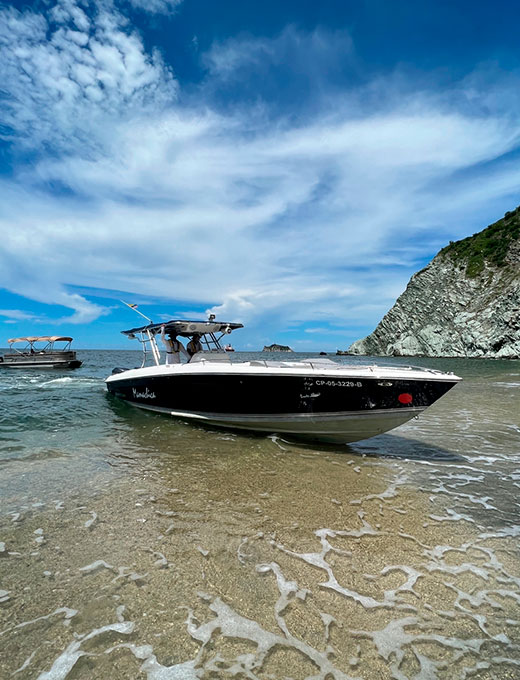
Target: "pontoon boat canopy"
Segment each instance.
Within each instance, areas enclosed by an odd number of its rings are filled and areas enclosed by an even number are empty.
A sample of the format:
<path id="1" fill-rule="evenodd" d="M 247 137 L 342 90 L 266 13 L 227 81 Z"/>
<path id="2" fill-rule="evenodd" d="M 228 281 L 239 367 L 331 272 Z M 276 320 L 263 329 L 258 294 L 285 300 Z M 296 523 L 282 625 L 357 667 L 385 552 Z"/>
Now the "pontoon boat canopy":
<path id="1" fill-rule="evenodd" d="M 229 333 L 233 330 L 242 328 L 243 324 L 238 323 L 211 321 L 171 320 L 164 323 L 154 323 L 144 326 L 124 331 L 122 333 L 129 336 L 144 332 L 150 332 L 155 335 L 160 332 L 163 325 L 167 334 L 171 333 L 186 337 L 190 337 L 195 334 L 220 333 Z"/>
<path id="2" fill-rule="evenodd" d="M 8 344 L 19 342 L 27 342 L 32 343 L 40 341 L 47 342 L 54 342 L 59 341 L 72 342 L 73 338 L 66 336 L 33 336 L 29 337 L 24 337 L 9 339 Z"/>

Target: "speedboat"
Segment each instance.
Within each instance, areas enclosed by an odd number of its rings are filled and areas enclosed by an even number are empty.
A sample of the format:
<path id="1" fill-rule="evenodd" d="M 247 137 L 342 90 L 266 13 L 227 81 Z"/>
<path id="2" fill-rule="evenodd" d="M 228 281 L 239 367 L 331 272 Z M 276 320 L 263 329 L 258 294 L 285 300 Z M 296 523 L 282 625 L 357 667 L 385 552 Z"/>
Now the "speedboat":
<path id="1" fill-rule="evenodd" d="M 141 341 L 144 351 L 143 365 L 139 368 L 129 369 L 116 368 L 106 380 L 107 389 L 112 394 L 138 407 L 194 422 L 231 429 L 249 430 L 337 443 L 346 443 L 365 439 L 393 429 L 421 413 L 460 381 L 460 377 L 428 368 L 370 365 L 341 365 L 327 358 L 281 361 L 256 360 L 232 362 L 229 355 L 222 349 L 221 339 L 243 325 L 238 323 L 217 322 L 211 316 L 209 321 L 172 320 L 163 324 L 152 324 L 122 332 L 127 336 Z M 166 332 L 185 338 L 200 334 L 203 350 L 192 356 L 188 363 L 162 364 L 156 337 L 163 325 Z M 146 364 L 151 355 L 151 365 Z"/>
<path id="2" fill-rule="evenodd" d="M 71 349 L 72 338 L 67 336 L 31 336 L 9 339 L 8 342 L 10 351 L 0 358 L 0 367 L 9 368 L 78 368 L 82 363 L 76 356 L 76 352 Z"/>

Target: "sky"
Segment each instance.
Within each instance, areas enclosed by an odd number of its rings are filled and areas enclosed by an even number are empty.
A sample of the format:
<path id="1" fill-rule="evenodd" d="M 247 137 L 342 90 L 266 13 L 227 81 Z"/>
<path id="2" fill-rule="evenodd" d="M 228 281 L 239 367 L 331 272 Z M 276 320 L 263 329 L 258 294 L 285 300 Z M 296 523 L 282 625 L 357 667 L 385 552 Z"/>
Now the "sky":
<path id="1" fill-rule="evenodd" d="M 512 2 L 449 0 L 241 0 L 45 0 L 0 3 L 0 347 L 19 335 L 64 334 L 74 336 L 76 348 L 134 348 L 119 331 L 139 325 L 142 319 L 120 301 L 131 303 L 155 322 L 178 318 L 206 318 L 208 314 L 246 325 L 230 338 L 236 349 L 261 350 L 265 344 L 280 343 L 304 352 L 343 349 L 370 333 L 404 290 L 410 278 L 448 243 L 479 231 L 520 204 L 520 53 L 518 41 L 520 5 Z"/>

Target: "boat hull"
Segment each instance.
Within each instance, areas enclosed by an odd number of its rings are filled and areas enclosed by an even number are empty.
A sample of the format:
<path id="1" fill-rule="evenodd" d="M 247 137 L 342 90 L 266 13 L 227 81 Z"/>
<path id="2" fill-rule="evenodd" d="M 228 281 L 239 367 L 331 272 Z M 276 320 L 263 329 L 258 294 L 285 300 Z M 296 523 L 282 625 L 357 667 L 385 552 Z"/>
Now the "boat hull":
<path id="1" fill-rule="evenodd" d="M 135 403 L 137 407 L 165 414 L 182 419 L 195 421 L 215 427 L 271 433 L 332 443 L 348 443 L 363 440 L 391 430 L 405 423 L 422 412 L 422 408 L 386 410 L 377 410 L 368 412 L 304 414 L 253 414 L 243 415 L 178 411 Z"/>
<path id="2" fill-rule="evenodd" d="M 315 375 L 231 374 L 213 373 L 184 374 L 173 371 L 168 375 L 139 375 L 139 369 L 114 375 L 106 379 L 109 392 L 141 408 L 221 427 L 282 434 L 324 441 L 346 443 L 365 439 L 390 430 L 408 421 L 433 403 L 450 389 L 459 379 L 399 379 L 382 376 L 364 377 L 353 375 Z"/>
<path id="3" fill-rule="evenodd" d="M 60 359 L 40 357 L 14 358 L 3 355 L 5 356 L 0 358 L 0 368 L 11 368 L 15 369 L 19 368 L 23 369 L 30 368 L 34 368 L 41 369 L 45 368 L 70 369 L 79 368 L 82 364 L 81 360 L 73 359 Z"/>

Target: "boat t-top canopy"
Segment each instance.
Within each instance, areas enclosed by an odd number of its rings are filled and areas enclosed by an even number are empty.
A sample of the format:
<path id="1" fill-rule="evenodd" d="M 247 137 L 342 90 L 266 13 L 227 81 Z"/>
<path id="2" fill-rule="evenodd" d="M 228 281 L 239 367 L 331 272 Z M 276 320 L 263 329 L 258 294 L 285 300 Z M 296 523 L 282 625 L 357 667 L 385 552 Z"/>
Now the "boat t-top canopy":
<path id="1" fill-rule="evenodd" d="M 182 337 L 191 337 L 196 334 L 201 335 L 220 333 L 225 334 L 243 327 L 242 323 L 222 322 L 211 320 L 207 321 L 193 320 L 172 320 L 162 323 L 154 323 L 121 332 L 131 338 L 137 334 L 148 333 L 155 335 L 161 332 L 163 325 L 166 334 L 175 334 Z"/>
<path id="2" fill-rule="evenodd" d="M 73 338 L 68 336 L 30 336 L 28 337 L 24 337 L 8 339 L 8 344 L 11 344 L 19 342 L 27 342 L 31 344 L 37 342 L 48 342 L 53 343 L 59 341 L 72 342 Z"/>
<path id="3" fill-rule="evenodd" d="M 216 321 L 213 314 L 207 321 L 197 320 L 170 320 L 163 323 L 151 323 L 145 326 L 137 327 L 121 332 L 131 339 L 136 339 L 142 344 L 143 352 L 143 367 L 146 363 L 147 357 L 147 346 L 150 347 L 155 365 L 160 364 L 160 354 L 155 337 L 164 329 L 165 334 L 191 338 L 195 335 L 200 336 L 201 343 L 207 351 L 225 353 L 219 342 L 223 336 L 243 327 L 242 323 L 224 322 Z"/>

